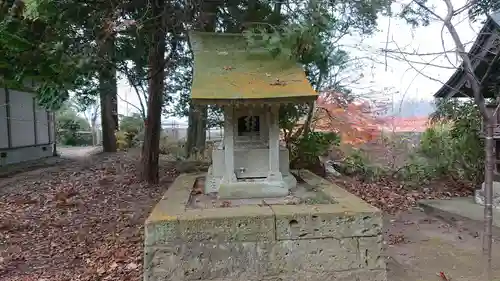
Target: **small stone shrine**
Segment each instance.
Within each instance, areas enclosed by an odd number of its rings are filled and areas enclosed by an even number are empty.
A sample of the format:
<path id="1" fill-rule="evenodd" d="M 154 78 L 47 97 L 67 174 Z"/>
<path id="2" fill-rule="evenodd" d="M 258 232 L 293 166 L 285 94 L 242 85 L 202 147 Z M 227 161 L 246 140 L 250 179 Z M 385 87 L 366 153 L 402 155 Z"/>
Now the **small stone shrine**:
<path id="1" fill-rule="evenodd" d="M 291 103 L 301 103 L 314 100 L 316 96 L 301 67 L 294 62 L 273 57 L 266 51 L 248 49 L 242 34 L 195 33 L 189 34 L 194 56 L 194 73 L 192 89 L 192 97 L 194 105 L 218 105 L 224 109 L 224 139 L 213 148 L 211 165 L 208 172 L 180 174 L 168 188 L 145 222 L 144 265 L 144 281 L 192 281 L 196 280 L 233 281 L 263 280 L 270 281 L 321 281 L 328 280 L 357 281 L 361 280 L 386 281 L 386 265 L 383 257 L 382 214 L 379 210 L 334 184 L 306 170 L 289 170 L 289 151 L 280 145 L 278 118 L 280 105 Z"/>
<path id="2" fill-rule="evenodd" d="M 213 105 L 222 106 L 224 113 L 224 140 L 214 147 L 212 154 L 212 164 L 208 172 L 205 193 L 217 193 L 220 198 L 258 198 L 287 196 L 290 189 L 296 186 L 296 180 L 289 170 L 289 152 L 285 147 L 280 145 L 280 132 L 278 116 L 280 105 L 290 103 L 303 103 L 313 101 L 317 98 L 317 94 L 310 85 L 300 65 L 293 61 L 272 59 L 267 50 L 247 50 L 245 41 L 241 36 L 206 33 L 191 33 L 191 42 L 195 60 L 195 68 L 193 81 L 192 102 L 196 105 Z"/>

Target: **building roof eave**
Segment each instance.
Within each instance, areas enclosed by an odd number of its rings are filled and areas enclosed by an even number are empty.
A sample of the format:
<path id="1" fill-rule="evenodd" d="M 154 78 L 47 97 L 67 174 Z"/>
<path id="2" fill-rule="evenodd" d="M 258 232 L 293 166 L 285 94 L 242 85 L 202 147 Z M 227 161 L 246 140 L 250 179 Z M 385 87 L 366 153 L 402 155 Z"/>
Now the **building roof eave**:
<path id="1" fill-rule="evenodd" d="M 500 11 L 499 11 L 489 16 L 487 20 L 481 29 L 479 34 L 469 52 L 469 57 L 475 57 L 479 55 L 484 56 L 488 50 L 486 50 L 483 47 L 485 43 L 489 42 L 492 35 L 492 31 L 500 29 Z M 470 96 L 470 93 L 466 93 L 462 90 L 466 82 L 465 73 L 463 69 L 463 62 L 458 69 L 451 76 L 434 95 L 435 98 L 447 98 L 465 96 Z M 473 67 L 476 69 L 479 65 L 479 63 Z M 461 95 L 457 95 L 459 92 Z"/>

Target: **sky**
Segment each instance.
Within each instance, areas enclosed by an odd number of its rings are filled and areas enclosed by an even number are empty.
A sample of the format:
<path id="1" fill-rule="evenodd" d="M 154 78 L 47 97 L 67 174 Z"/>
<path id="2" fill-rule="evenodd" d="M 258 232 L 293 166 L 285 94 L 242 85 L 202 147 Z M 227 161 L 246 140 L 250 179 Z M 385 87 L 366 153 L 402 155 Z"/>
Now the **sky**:
<path id="1" fill-rule="evenodd" d="M 455 46 L 446 29 L 442 32 L 443 24 L 438 20 L 431 20 L 430 26 L 413 28 L 402 20 L 395 18 L 381 17 L 378 22 L 378 31 L 369 37 L 363 38 L 356 36 L 346 37 L 339 42 L 352 57 L 367 57 L 363 60 L 365 67 L 356 69 L 353 77 L 364 77 L 349 86 L 361 96 L 370 94 L 383 99 L 398 101 L 402 99 L 432 100 L 434 94 L 453 73 L 459 64 L 456 54 L 451 53 L 443 54 L 443 50 L 452 51 Z M 124 81 L 119 81 L 118 88 L 119 99 L 118 104 L 119 114 L 127 115 L 138 111 L 133 107 L 138 105 L 138 99 L 132 88 Z M 470 23 L 464 15 L 453 20 L 462 41 L 468 49 L 475 39 L 481 27 L 481 23 Z M 429 0 L 436 13 L 443 17 L 446 13 L 446 7 L 442 0 Z M 185 122 L 185 118 L 164 117 L 162 122 Z M 418 55 L 414 56 L 406 55 L 404 60 L 397 51 L 422 54 L 439 53 L 435 55 Z M 456 9 L 464 5 L 465 0 L 453 0 Z M 393 9 L 400 9 L 401 3 L 393 4 Z M 384 52 L 384 50 L 391 50 L 394 52 Z"/>

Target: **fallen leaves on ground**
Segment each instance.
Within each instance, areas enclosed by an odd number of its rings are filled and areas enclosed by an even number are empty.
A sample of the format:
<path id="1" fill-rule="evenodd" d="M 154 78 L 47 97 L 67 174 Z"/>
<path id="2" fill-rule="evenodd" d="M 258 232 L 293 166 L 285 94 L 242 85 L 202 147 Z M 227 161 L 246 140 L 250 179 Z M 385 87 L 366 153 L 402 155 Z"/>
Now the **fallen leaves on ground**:
<path id="1" fill-rule="evenodd" d="M 380 180 L 372 182 L 366 182 L 348 177 L 329 177 L 329 180 L 337 184 L 371 204 L 379 208 L 385 212 L 392 214 L 407 210 L 417 205 L 417 201 L 425 199 L 448 199 L 454 197 L 460 197 L 471 196 L 473 193 L 473 188 L 471 184 L 449 180 L 440 180 L 425 185 L 425 187 L 419 187 L 414 189 L 410 189 L 400 182 L 394 179 L 388 178 L 381 178 Z"/>
<path id="2" fill-rule="evenodd" d="M 52 281 L 73 280 L 141 280 L 142 268 L 143 234 L 143 223 L 152 208 L 177 174 L 172 165 L 161 165 L 160 185 L 148 185 L 138 180 L 137 158 L 124 153 L 118 153 L 113 155 L 101 154 L 81 162 L 71 163 L 45 170 L 40 174 L 19 174 L 14 176 L 3 187 L 0 181 L 0 280 L 48 280 Z"/>
<path id="3" fill-rule="evenodd" d="M 389 234 L 387 238 L 386 239 L 388 244 L 391 245 L 395 245 L 407 242 L 406 237 L 402 234 Z"/>

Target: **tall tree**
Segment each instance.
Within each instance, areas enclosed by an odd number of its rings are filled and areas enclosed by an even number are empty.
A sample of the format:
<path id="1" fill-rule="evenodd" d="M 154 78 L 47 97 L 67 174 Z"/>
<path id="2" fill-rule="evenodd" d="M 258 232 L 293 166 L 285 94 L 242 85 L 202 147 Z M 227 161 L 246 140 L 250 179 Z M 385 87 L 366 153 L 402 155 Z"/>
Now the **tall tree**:
<path id="1" fill-rule="evenodd" d="M 186 36 L 185 30 L 185 9 L 184 4 L 179 1 L 174 1 L 166 2 L 162 0 L 158 0 L 151 3 L 151 24 L 146 27 L 150 35 L 149 46 L 149 54 L 148 63 L 149 67 L 148 80 L 149 84 L 148 89 L 148 103 L 145 133 L 145 137 L 142 150 L 142 160 L 143 165 L 142 178 L 151 183 L 158 183 L 158 171 L 159 142 L 161 130 L 161 120 L 162 110 L 165 99 L 165 70 L 171 71 L 176 69 L 178 63 L 182 62 L 179 58 L 180 49 L 182 38 Z M 169 42 L 168 55 L 166 59 L 165 56 L 167 49 L 166 42 Z"/>
<path id="2" fill-rule="evenodd" d="M 97 39 L 98 47 L 98 69 L 97 74 L 99 82 L 99 91 L 101 114 L 102 138 L 103 152 L 116 152 L 117 148 L 116 141 L 115 132 L 118 128 L 117 97 L 117 75 L 115 66 L 116 62 L 115 49 L 115 31 L 114 27 L 115 17 L 115 12 L 111 7 L 107 7 L 108 9 L 100 28 Z"/>
<path id="3" fill-rule="evenodd" d="M 151 41 L 149 53 L 149 77 L 148 100 L 148 105 L 145 135 L 142 152 L 142 158 L 143 168 L 142 175 L 143 179 L 151 183 L 158 183 L 158 168 L 159 142 L 161 126 L 161 113 L 163 101 L 163 93 L 165 73 L 164 63 L 165 59 L 166 44 L 165 39 L 165 23 L 167 15 L 166 11 L 167 7 L 164 0 L 150 1 L 151 9 L 151 15 L 153 19 L 153 23 L 151 27 Z"/>
<path id="4" fill-rule="evenodd" d="M 445 7 L 442 13 L 434 8 L 425 0 L 416 0 L 408 3 L 402 11 L 401 16 L 415 25 L 422 24 L 428 24 L 431 20 L 440 22 L 445 30 L 447 30 L 455 47 L 454 51 L 461 60 L 460 68 L 465 72 L 466 81 L 469 83 L 474 101 L 481 115 L 486 128 L 485 137 L 485 171 L 484 175 L 485 191 L 484 225 L 483 240 L 483 250 L 485 261 L 485 279 L 492 281 L 492 212 L 494 152 L 494 144 L 493 135 L 495 114 L 487 110 L 485 94 L 493 88 L 493 96 L 498 97 L 498 77 L 494 73 L 498 68 L 500 57 L 500 50 L 497 45 L 491 48 L 493 58 L 488 61 L 486 71 L 479 77 L 475 65 L 475 58 L 472 58 L 466 50 L 464 42 L 457 30 L 456 19 L 467 17 L 472 21 L 483 18 L 492 12 L 500 9 L 500 2 L 488 0 L 476 1 L 467 1 L 465 5 L 459 7 L 450 0 L 441 0 Z M 405 60 L 409 62 L 412 67 L 416 69 L 412 62 L 407 59 L 408 54 L 404 54 Z M 445 57 L 449 51 L 444 49 L 442 53 Z M 409 55 L 419 55 L 417 53 Z"/>

